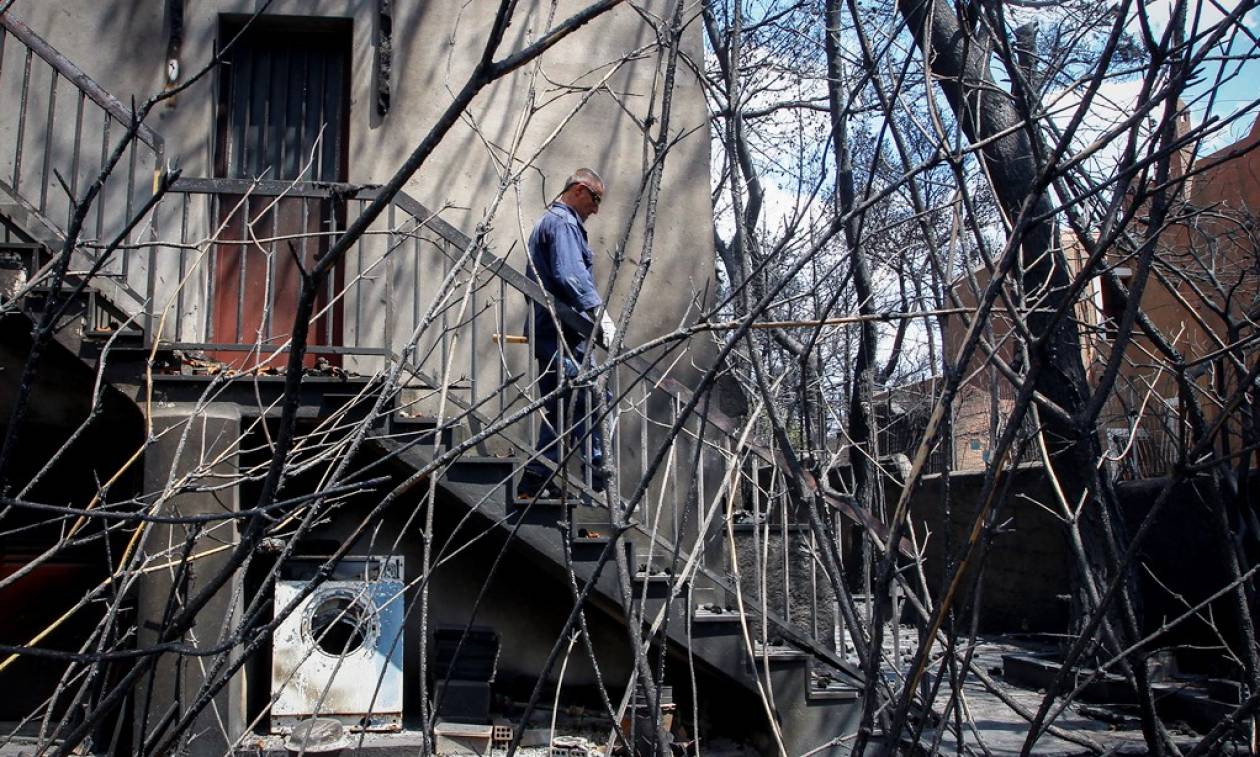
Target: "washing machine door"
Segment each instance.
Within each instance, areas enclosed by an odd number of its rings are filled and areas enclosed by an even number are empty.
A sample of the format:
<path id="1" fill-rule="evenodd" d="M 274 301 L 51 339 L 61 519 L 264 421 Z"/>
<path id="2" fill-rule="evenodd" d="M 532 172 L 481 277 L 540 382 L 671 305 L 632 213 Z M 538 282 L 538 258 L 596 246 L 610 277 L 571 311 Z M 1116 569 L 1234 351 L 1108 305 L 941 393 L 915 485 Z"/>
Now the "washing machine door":
<path id="1" fill-rule="evenodd" d="M 315 716 L 335 718 L 351 728 L 370 730 L 401 730 L 403 673 L 403 588 L 401 558 L 344 558 L 333 575 L 338 578 L 359 574 L 363 580 L 329 580 L 303 599 L 279 624 L 273 637 L 271 731 L 286 734 L 300 721 Z M 305 578 L 287 578 L 276 582 L 274 610 L 279 613 L 309 585 Z M 349 561 L 359 561 L 365 568 L 357 571 Z M 368 565 L 367 560 L 379 561 L 380 565 Z"/>

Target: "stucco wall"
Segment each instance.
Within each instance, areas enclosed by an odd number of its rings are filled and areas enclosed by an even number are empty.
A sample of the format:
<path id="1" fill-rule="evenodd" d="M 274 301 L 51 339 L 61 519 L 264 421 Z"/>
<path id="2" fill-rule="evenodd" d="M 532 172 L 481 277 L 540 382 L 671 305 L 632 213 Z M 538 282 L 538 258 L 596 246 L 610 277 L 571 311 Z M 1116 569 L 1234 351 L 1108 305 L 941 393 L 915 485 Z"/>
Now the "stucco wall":
<path id="1" fill-rule="evenodd" d="M 524 67 L 484 90 L 405 190 L 467 234 L 488 222 L 491 249 L 524 269 L 524 240 L 532 223 L 575 166 L 595 167 L 607 178 L 608 194 L 600 213 L 588 222 L 599 285 L 607 286 L 613 249 L 628 235 L 625 249 L 630 261 L 640 260 L 644 209 L 633 203 L 647 166 L 642 123 L 659 114 L 660 60 L 652 53 L 618 65 L 623 55 L 654 42 L 655 34 L 631 8 L 622 6 L 584 27 L 543 56 L 538 67 Z M 392 109 L 383 117 L 376 114 L 374 81 L 375 3 L 298 0 L 278 0 L 268 14 L 349 18 L 353 25 L 349 133 L 349 182 L 378 183 L 388 179 L 436 120 L 475 63 L 495 3 L 395 2 L 394 7 Z M 636 313 L 628 334 L 633 342 L 669 329 L 713 279 L 706 114 L 697 80 L 681 65 L 670 133 L 684 136 L 667 160 L 656 228 L 655 255 L 646 284 L 651 301 Z M 66 0 L 54 3 L 19 0 L 10 10 L 122 102 L 141 101 L 163 87 L 167 36 L 164 1 L 158 0 Z M 189 177 L 210 176 L 217 72 L 213 72 L 156 113 L 149 123 L 165 140 L 167 159 Z M 216 44 L 220 13 L 250 13 L 259 3 L 234 0 L 187 3 L 181 71 L 188 77 L 210 58 Z M 523 4 L 499 55 L 521 49 L 546 30 L 545 4 Z M 156 236 L 166 242 L 180 237 L 180 209 L 167 202 Z M 204 203 L 193 202 L 185 239 L 196 240 L 210 233 Z M 523 303 L 517 296 L 509 301 L 504 319 L 509 333 L 519 332 Z M 37 63 L 32 85 L 31 114 L 42 114 L 44 83 Z M 170 291 L 180 279 L 174 265 L 164 265 L 157 276 L 157 292 Z M 182 302 L 192 338 L 201 307 L 189 283 L 190 300 Z M 367 307 L 362 328 L 370 332 L 383 329 L 384 309 Z M 514 173 L 537 154 L 537 159 L 508 186 L 500 203 L 495 198 L 509 166 Z M 616 307 L 631 281 L 633 261 L 618 275 L 613 302 Z M 700 57 L 700 28 L 693 23 L 685 36 L 689 54 Z M 17 44 L 5 51 L 4 70 L 13 73 L 22 64 Z M 562 19 L 583 6 L 580 2 L 560 2 L 555 19 Z M 0 123 L 0 137 L 13 138 L 14 115 Z M 58 110 L 73 107 L 63 81 Z M 605 79 L 604 86 L 583 103 L 584 90 Z M 70 128 L 72 116 L 60 116 L 58 128 Z M 532 85 L 536 96 L 532 110 L 527 106 Z M 23 172 L 36 169 L 28 156 Z M 143 270 L 142 255 L 132 267 Z M 161 259 L 171 264 L 170 250 Z"/>
<path id="2" fill-rule="evenodd" d="M 484 224 L 490 249 L 523 271 L 529 228 L 575 167 L 586 165 L 601 171 L 609 188 L 599 213 L 588 220 L 597 281 L 617 315 L 642 255 L 645 208 L 635 203 L 652 155 L 645 141 L 656 133 L 643 125 L 659 118 L 662 63 L 655 50 L 622 59 L 656 42 L 655 32 L 626 4 L 583 27 L 531 65 L 484 89 L 404 190 L 469 236 Z M 344 18 L 352 25 L 348 182 L 368 184 L 386 181 L 432 126 L 473 67 L 496 3 L 394 2 L 392 108 L 382 117 L 375 108 L 376 3 L 326 0 L 276 0 L 268 15 Z M 714 278 L 707 117 L 700 85 L 686 65 L 680 65 L 669 133 L 679 139 L 668 158 L 656 217 L 654 253 L 638 308 L 628 325 L 627 342 L 630 346 L 672 329 L 709 288 Z M 247 230 L 239 213 L 221 230 L 207 195 L 171 196 L 132 236 L 137 245 L 116 254 L 109 268 L 136 293 L 115 298 L 134 313 L 152 313 L 151 331 L 165 340 L 188 342 L 234 341 L 211 330 L 213 237 L 239 240 L 271 232 L 265 221 Z M 402 211 L 383 215 L 344 260 L 343 343 L 346 347 L 375 346 L 404 352 L 447 270 L 455 249 L 428 230 L 406 236 L 388 232 L 413 231 Z M 139 102 L 163 88 L 169 25 L 164 0 L 62 0 L 55 2 L 17 1 L 10 10 L 122 103 Z M 527 345 L 499 345 L 493 333 L 523 334 L 526 308 L 524 296 L 483 274 L 467 307 L 449 307 L 415 344 L 415 363 L 431 378 L 442 374 L 449 362 L 451 394 L 464 401 L 481 402 L 510 375 L 529 377 L 532 364 Z M 159 108 L 147 122 L 164 139 L 166 160 L 190 178 L 212 175 L 218 71 L 214 71 Z M 24 192 L 39 181 L 38 139 L 48 137 L 55 144 L 53 166 L 66 173 L 72 161 L 75 125 L 73 88 L 61 81 L 51 138 L 36 127 L 45 123 L 50 76 L 37 59 L 29 84 Z M 185 80 L 210 59 L 217 44 L 222 14 L 248 14 L 262 4 L 251 0 L 187 2 L 181 64 Z M 520 50 L 547 29 L 547 4 L 522 4 L 498 57 Z M 124 217 L 125 175 L 106 188 L 103 229 L 90 225 L 84 236 L 107 239 Z M 10 42 L 0 63 L 0 94 L 10 103 L 20 98 L 23 47 Z M 89 179 L 100 154 L 99 121 L 85 121 L 79 187 Z M 669 369 L 686 384 L 710 354 L 699 339 Z M 623 420 L 623 463 L 638 471 L 641 435 L 633 418 Z M 152 192 L 152 159 L 141 154 L 131 187 L 136 206 Z M 526 401 L 515 389 L 482 405 L 485 415 L 501 415 Z M 15 144 L 20 118 L 13 112 L 0 115 L 0 145 Z M 279 311 L 263 340 L 269 347 L 286 340 L 289 323 Z M 383 366 L 382 359 L 345 356 L 344 367 L 367 375 Z M 702 58 L 701 28 L 693 22 L 685 33 L 686 53 Z M 624 241 L 625 263 L 612 284 L 612 252 Z M 559 3 L 554 20 L 566 18 L 585 4 L 569 0 Z M 13 156 L 0 149 L 0 179 L 13 172 Z M 351 201 L 344 220 L 352 223 L 362 206 Z M 276 291 L 247 291 L 251 299 L 275 298 Z M 453 341 L 451 327 L 462 321 L 469 326 Z M 282 242 L 274 244 L 272 255 L 287 255 Z M 416 378 L 410 383 L 431 386 L 439 382 Z M 523 423 L 519 438 L 532 435 Z M 236 342 L 256 337 L 247 331 Z"/>

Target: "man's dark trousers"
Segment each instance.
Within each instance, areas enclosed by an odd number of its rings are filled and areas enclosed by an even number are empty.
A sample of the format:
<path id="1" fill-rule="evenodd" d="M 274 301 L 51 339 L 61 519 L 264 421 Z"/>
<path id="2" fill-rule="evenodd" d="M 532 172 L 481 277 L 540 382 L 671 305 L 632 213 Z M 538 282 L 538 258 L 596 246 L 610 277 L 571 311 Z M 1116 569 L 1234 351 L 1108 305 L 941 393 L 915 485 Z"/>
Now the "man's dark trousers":
<path id="1" fill-rule="evenodd" d="M 543 418 L 540 423 L 535 455 L 546 457 L 557 469 L 560 464 L 560 446 L 557 442 L 558 430 L 565 427 L 572 428 L 566 440 L 566 452 L 572 452 L 575 446 L 581 445 L 576 453 L 585 465 L 588 460 L 585 445 L 589 443 L 589 464 L 596 469 L 603 469 L 604 443 L 601 424 L 591 417 L 591 389 L 587 387 L 574 388 L 571 382 L 578 372 L 578 366 L 583 360 L 584 344 L 571 348 L 572 357 L 562 354 L 559 349 L 549 352 L 541 350 L 535 353 L 539 372 L 538 389 L 547 399 L 543 406 Z M 539 484 L 551 475 L 551 470 L 535 457 L 525 467 L 524 481 Z M 563 391 L 556 391 L 560 388 L 562 372 L 571 384 Z M 591 433 L 587 438 L 588 425 Z"/>

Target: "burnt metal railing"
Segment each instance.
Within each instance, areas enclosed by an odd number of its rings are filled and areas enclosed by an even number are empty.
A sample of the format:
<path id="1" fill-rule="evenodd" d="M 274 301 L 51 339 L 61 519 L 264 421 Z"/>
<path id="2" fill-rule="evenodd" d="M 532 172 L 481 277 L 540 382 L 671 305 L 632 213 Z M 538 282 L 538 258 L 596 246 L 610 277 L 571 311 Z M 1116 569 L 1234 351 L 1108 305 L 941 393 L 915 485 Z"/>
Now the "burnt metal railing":
<path id="1" fill-rule="evenodd" d="M 488 424 L 537 398 L 537 368 L 528 348 L 512 337 L 532 331 L 533 303 L 547 300 L 538 284 L 406 194 L 398 194 L 349 251 L 320 297 L 309 352 L 356 374 L 374 374 L 402 360 L 413 414 L 433 414 L 439 394 L 472 424 Z M 300 283 L 296 261 L 308 262 L 378 198 L 378 187 L 342 184 L 180 178 L 155 215 L 156 240 L 148 247 L 146 297 L 151 303 L 145 331 L 151 345 L 186 351 L 204 350 L 208 356 L 246 373 L 282 369 L 291 327 L 293 295 Z M 726 500 L 704 534 L 699 530 L 728 470 L 734 470 L 742 488 L 759 491 L 767 471 L 779 470 L 775 456 L 754 446 L 736 449 L 737 422 L 712 409 L 689 419 L 636 514 L 636 553 L 654 564 L 694 552 L 710 598 L 730 593 L 730 550 L 749 552 L 741 567 L 748 606 L 768 620 L 767 634 L 831 655 L 837 647 L 836 618 L 830 587 L 816 564 L 814 537 L 768 494 L 755 505 L 760 530 L 734 529 L 734 545 L 726 546 L 725 520 L 737 510 Z M 692 394 L 668 369 L 682 342 L 657 357 L 626 359 L 610 372 L 609 387 L 616 413 L 609 455 L 620 463 L 623 500 L 629 497 Z M 531 455 L 540 415 L 535 413 L 495 437 L 496 452 Z M 559 307 L 556 314 L 579 328 L 591 328 L 585 317 Z M 848 517 L 860 517 L 848 502 L 833 498 Z M 451 279 L 445 300 L 438 300 L 440 282 Z M 748 538 L 756 539 L 757 549 L 746 550 Z M 701 464 L 692 476 L 698 445 Z M 779 546 L 764 549 L 767 538 Z"/>
<path id="2" fill-rule="evenodd" d="M 537 284 L 482 246 L 467 257 L 474 241 L 412 198 L 401 193 L 349 251 L 321 294 L 308 344 L 311 356 L 350 372 L 372 375 L 402 361 L 413 414 L 422 414 L 439 395 L 463 410 L 468 422 L 484 424 L 522 407 L 537 396 L 537 369 L 527 347 L 512 347 L 510 336 L 532 329 L 532 304 L 548 300 Z M 339 184 L 182 178 L 138 225 L 92 283 L 122 311 L 142 322 L 146 346 L 205 352 L 207 359 L 250 373 L 283 369 L 301 271 L 379 195 L 376 187 Z M 737 423 L 711 408 L 688 419 L 638 511 L 633 550 L 651 563 L 686 560 L 696 550 L 695 596 L 730 605 L 729 593 L 748 587 L 747 607 L 759 613 L 760 637 L 788 640 L 836 663 L 843 652 L 830 592 L 818 571 L 814 539 L 766 492 L 754 506 L 757 530 L 725 528 L 740 488 L 760 492 L 766 474 L 781 482 L 783 474 L 773 453 L 737 442 Z M 0 13 L 0 91 L 13 106 L 0 121 L 0 217 L 42 227 L 36 235 L 46 244 L 63 237 L 73 204 L 132 124 L 132 112 L 19 21 Z M 692 394 L 668 369 L 684 341 L 648 357 L 619 362 L 609 382 L 616 416 L 609 454 L 620 464 L 623 501 L 643 476 Z M 139 124 L 120 166 L 107 179 L 78 247 L 77 262 L 90 267 L 99 243 L 116 237 L 153 196 L 164 165 L 163 141 L 153 130 Z M 539 420 L 536 412 L 495 438 L 512 452 L 531 454 Z M 826 496 L 835 509 L 871 528 L 878 527 L 843 497 Z M 732 581 L 733 560 L 745 535 L 754 541 L 739 582 Z M 584 317 L 560 307 L 557 316 L 589 330 Z M 448 279 L 455 282 L 441 299 L 437 287 Z M 718 506 L 717 516 L 704 527 L 710 506 Z M 728 470 L 740 483 L 723 488 Z"/>
<path id="3" fill-rule="evenodd" d="M 0 96 L 7 105 L 0 113 L 0 130 L 10 136 L 0 154 L 0 203 L 25 214 L 28 233 L 34 232 L 35 240 L 54 247 L 63 241 L 74 207 L 74 202 L 105 167 L 107 161 L 133 123 L 133 113 L 10 12 L 0 13 Z M 106 178 L 100 196 L 85 224 L 73 267 L 84 268 L 95 262 L 100 243 L 120 235 L 129 220 L 154 194 L 164 163 L 164 144 L 159 134 L 140 123 L 119 164 Z M 141 290 L 131 285 L 139 252 L 133 246 L 145 232 L 133 230 L 98 275 L 113 282 L 112 292 L 140 305 Z"/>
<path id="4" fill-rule="evenodd" d="M 1097 422 L 1104 436 L 1105 458 L 1109 473 L 1117 480 L 1125 481 L 1168 476 L 1183 457 L 1189 432 L 1187 421 L 1178 407 L 1155 395 L 1146 396 L 1128 387 L 1122 387 L 1105 403 Z"/>

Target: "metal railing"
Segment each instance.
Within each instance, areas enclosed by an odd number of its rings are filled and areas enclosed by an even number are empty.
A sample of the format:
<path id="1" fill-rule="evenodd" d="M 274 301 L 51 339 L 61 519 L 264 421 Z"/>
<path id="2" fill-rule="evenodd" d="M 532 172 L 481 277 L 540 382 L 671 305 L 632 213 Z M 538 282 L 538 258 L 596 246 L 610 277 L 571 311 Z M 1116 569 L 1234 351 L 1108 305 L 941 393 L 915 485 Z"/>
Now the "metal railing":
<path id="1" fill-rule="evenodd" d="M 403 361 L 412 414 L 423 414 L 439 395 L 463 409 L 469 422 L 485 424 L 536 399 L 537 368 L 528 350 L 507 337 L 529 329 L 534 304 L 548 301 L 540 286 L 482 246 L 469 256 L 474 241 L 408 195 L 399 194 L 343 259 L 319 299 L 309 340 L 311 358 L 366 376 Z M 241 372 L 268 372 L 283 369 L 302 270 L 378 196 L 378 188 L 353 185 L 185 178 L 176 181 L 103 269 L 94 286 L 142 324 L 147 345 L 196 353 Z M 0 193 L 48 238 L 63 234 L 73 203 L 131 124 L 130 111 L 12 15 L 0 13 L 0 90 L 16 107 L 0 118 Z M 739 587 L 729 579 L 738 544 L 725 544 L 734 493 L 721 485 L 728 470 L 740 471 L 738 487 L 760 487 L 763 469 L 782 480 L 777 458 L 763 448 L 737 445 L 738 424 L 711 407 L 687 420 L 638 510 L 634 549 L 667 560 L 685 561 L 693 548 L 700 568 L 693 586 L 720 603 Z M 751 562 L 740 566 L 749 586 L 782 585 L 780 596 L 754 591 L 748 607 L 760 612 L 764 632 L 837 661 L 833 597 L 817 570 L 816 545 L 793 525 L 779 525 L 779 546 L 768 550 L 770 520 L 763 519 Z M 692 394 L 666 367 L 685 341 L 650 356 L 622 360 L 611 372 L 609 384 L 616 420 L 608 448 L 620 467 L 623 502 L 642 478 Z M 120 166 L 107 180 L 79 245 L 81 264 L 91 265 L 96 244 L 113 239 L 153 195 L 164 163 L 163 141 L 155 132 L 140 124 Z M 538 412 L 494 438 L 504 451 L 529 455 L 537 434 Z M 828 496 L 834 507 L 871 528 L 874 524 L 842 497 Z M 559 307 L 556 314 L 571 324 L 590 329 L 584 317 Z M 711 505 L 718 514 L 704 526 Z"/>
<path id="2" fill-rule="evenodd" d="M 535 282 L 409 196 L 400 193 L 351 248 L 321 295 L 309 351 L 354 374 L 373 375 L 395 361 L 404 361 L 411 413 L 432 416 L 439 393 L 472 424 L 488 424 L 538 398 L 538 369 L 528 347 L 515 336 L 532 332 L 533 304 L 548 298 Z M 152 223 L 157 232 L 146 262 L 147 338 L 164 348 L 197 351 L 244 373 L 281 369 L 292 325 L 292 295 L 300 284 L 296 260 L 308 261 L 379 196 L 376 186 L 182 178 L 175 182 Z M 733 592 L 724 519 L 736 510 L 725 500 L 703 535 L 699 529 L 728 469 L 739 471 L 740 487 L 757 489 L 760 477 L 747 474 L 752 469 L 777 471 L 777 459 L 765 450 L 746 446 L 735 463 L 737 423 L 711 408 L 687 421 L 637 511 L 636 550 L 668 561 L 677 553 L 683 562 L 694 549 L 707 587 Z M 608 378 L 616 418 L 607 448 L 620 466 L 621 499 L 629 499 L 692 394 L 666 369 L 682 342 L 653 359 L 633 358 L 619 362 Z M 784 587 L 778 593 L 754 592 L 748 600 L 779 629 L 772 635 L 810 641 L 823 651 L 835 649 L 835 616 L 830 590 L 812 558 L 818 545 L 794 523 L 764 536 L 780 541 L 772 562 L 760 547 L 741 567 L 750 587 L 772 580 Z M 531 455 L 541 413 L 534 413 L 492 439 L 490 452 Z M 557 306 L 557 316 L 579 328 L 591 328 L 585 317 Z"/>
<path id="3" fill-rule="evenodd" d="M 0 13 L 0 96 L 7 105 L 0 113 L 0 133 L 6 136 L 0 153 L 0 202 L 25 213 L 28 228 L 40 242 L 54 246 L 63 241 L 77 200 L 97 177 L 133 123 L 133 113 L 10 12 Z M 164 162 L 163 139 L 141 123 L 115 170 L 106 177 L 99 197 L 85 221 L 73 267 L 85 268 L 95 262 L 98 247 L 120 235 L 131 218 L 152 197 Z M 100 275 L 114 280 L 113 291 L 140 305 L 140 289 L 129 286 L 138 254 L 133 245 L 144 232 L 132 230 L 117 253 L 101 268 Z"/>
<path id="4" fill-rule="evenodd" d="M 1171 406 L 1159 397 L 1149 397 L 1145 402 L 1126 387 L 1122 387 L 1106 402 L 1098 420 L 1098 426 L 1103 430 L 1107 469 L 1115 479 L 1124 481 L 1167 476 L 1182 457 L 1189 432 L 1186 421 L 1177 407 Z"/>

